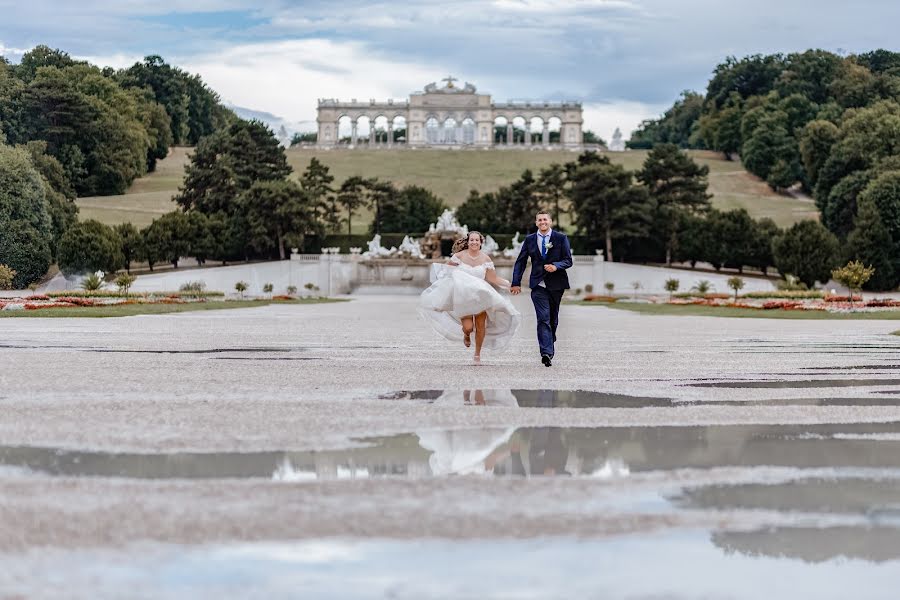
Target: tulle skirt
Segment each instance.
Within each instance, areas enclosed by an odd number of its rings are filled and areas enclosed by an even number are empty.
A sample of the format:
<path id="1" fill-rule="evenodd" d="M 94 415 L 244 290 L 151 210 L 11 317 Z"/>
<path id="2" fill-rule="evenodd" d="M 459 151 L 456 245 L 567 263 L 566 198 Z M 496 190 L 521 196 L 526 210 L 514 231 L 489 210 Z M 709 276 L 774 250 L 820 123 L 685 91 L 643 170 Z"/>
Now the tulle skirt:
<path id="1" fill-rule="evenodd" d="M 445 267 L 433 284 L 420 295 L 419 313 L 439 335 L 451 341 L 460 342 L 464 339 L 461 324 L 462 318 L 487 312 L 486 336 L 482 348 L 498 351 L 507 347 L 520 326 L 522 315 L 510 302 L 485 280 L 469 274 L 462 268 Z"/>

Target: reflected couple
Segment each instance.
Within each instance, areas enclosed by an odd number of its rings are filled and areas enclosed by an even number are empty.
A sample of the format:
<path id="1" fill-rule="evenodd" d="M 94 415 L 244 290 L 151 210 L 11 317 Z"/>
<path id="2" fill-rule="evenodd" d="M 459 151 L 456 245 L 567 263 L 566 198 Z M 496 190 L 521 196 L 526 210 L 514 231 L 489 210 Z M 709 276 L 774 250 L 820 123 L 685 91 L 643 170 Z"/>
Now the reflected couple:
<path id="1" fill-rule="evenodd" d="M 475 475 L 482 474 L 526 476 L 531 475 L 572 475 L 571 469 L 578 469 L 578 465 L 569 464 L 574 460 L 578 464 L 578 457 L 570 457 L 569 447 L 566 442 L 563 427 L 538 427 L 517 429 L 443 430 L 430 430 L 417 433 L 420 446 L 431 453 L 428 459 L 431 475 Z"/>

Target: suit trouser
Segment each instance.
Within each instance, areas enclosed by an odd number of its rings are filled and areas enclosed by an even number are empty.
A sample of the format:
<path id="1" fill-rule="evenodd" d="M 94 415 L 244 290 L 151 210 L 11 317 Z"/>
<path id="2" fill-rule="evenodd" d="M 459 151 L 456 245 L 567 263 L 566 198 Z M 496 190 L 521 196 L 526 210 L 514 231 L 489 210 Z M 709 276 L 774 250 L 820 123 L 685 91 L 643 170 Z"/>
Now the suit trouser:
<path id="1" fill-rule="evenodd" d="M 559 307 L 565 290 L 551 290 L 538 286 L 531 289 L 531 298 L 534 305 L 537 321 L 537 334 L 541 355 L 546 354 L 552 358 L 554 354 L 554 345 L 558 323 Z"/>

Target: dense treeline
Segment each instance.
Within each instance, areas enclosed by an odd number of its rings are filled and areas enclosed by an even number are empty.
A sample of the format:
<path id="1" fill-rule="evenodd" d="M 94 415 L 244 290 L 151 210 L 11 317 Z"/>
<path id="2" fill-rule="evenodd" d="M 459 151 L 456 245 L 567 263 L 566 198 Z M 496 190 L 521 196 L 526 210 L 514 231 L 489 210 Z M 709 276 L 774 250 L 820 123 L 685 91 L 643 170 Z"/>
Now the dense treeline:
<path id="1" fill-rule="evenodd" d="M 15 66 L 0 56 L 0 129 L 11 146 L 39 140 L 46 143 L 46 152 L 60 163 L 68 183 L 79 196 L 122 194 L 134 179 L 154 169 L 157 160 L 166 156 L 170 144 L 196 143 L 201 137 L 220 128 L 235 117 L 220 104 L 218 96 L 197 77 L 169 66 L 159 56 L 152 56 L 128 69 L 117 71 L 76 60 L 63 51 L 38 46 L 23 55 L 21 62 Z"/>
<path id="2" fill-rule="evenodd" d="M 74 59 L 64 52 L 39 45 L 25 54 L 16 66 L 0 56 L 0 262 L 16 272 L 12 284 L 22 288 L 43 277 L 50 264 L 58 260 L 65 271 L 74 272 L 94 267 L 112 271 L 122 264 L 121 240 L 111 229 L 95 222 L 77 223 L 76 196 L 122 194 L 134 179 L 154 169 L 157 160 L 165 157 L 171 144 L 192 144 L 237 120 L 200 78 L 167 65 L 159 56 L 151 56 L 125 70 L 102 68 Z"/>
<path id="3" fill-rule="evenodd" d="M 683 148 L 705 148 L 721 152 L 728 158 L 739 154 L 745 168 L 777 190 L 798 186 L 812 194 L 821 213 L 821 222 L 839 244 L 834 260 L 835 264 L 851 258 L 876 267 L 876 275 L 866 284 L 869 289 L 894 289 L 900 282 L 900 212 L 900 54 L 883 50 L 844 57 L 820 50 L 810 50 L 802 53 L 732 58 L 717 66 L 704 95 L 686 92 L 660 119 L 645 122 L 632 136 L 631 147 L 651 147 L 659 143 L 673 143 Z"/>

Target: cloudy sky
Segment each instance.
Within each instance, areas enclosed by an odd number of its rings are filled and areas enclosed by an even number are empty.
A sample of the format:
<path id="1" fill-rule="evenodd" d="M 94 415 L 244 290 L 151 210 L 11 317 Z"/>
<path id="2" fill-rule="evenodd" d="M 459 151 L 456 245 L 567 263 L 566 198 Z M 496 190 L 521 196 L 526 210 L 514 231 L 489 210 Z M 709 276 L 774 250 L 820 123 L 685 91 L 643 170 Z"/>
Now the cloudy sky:
<path id="1" fill-rule="evenodd" d="M 580 100 L 585 104 L 585 125 L 607 139 L 618 125 L 627 135 L 641 120 L 663 112 L 684 89 L 704 90 L 712 69 L 728 55 L 798 51 L 813 47 L 844 53 L 861 52 L 880 47 L 899 51 L 896 23 L 900 23 L 900 4 L 894 0 L 731 0 L 479 0 L 383 2 L 352 0 L 79 0 L 0 0 L 0 53 L 15 63 L 28 48 L 43 43 L 104 66 L 125 67 L 149 54 L 160 54 L 169 62 L 199 74 L 227 103 L 272 113 L 293 122 L 314 122 L 316 98 L 401 98 L 449 74 L 472 83 L 498 101 L 523 99 Z"/>

